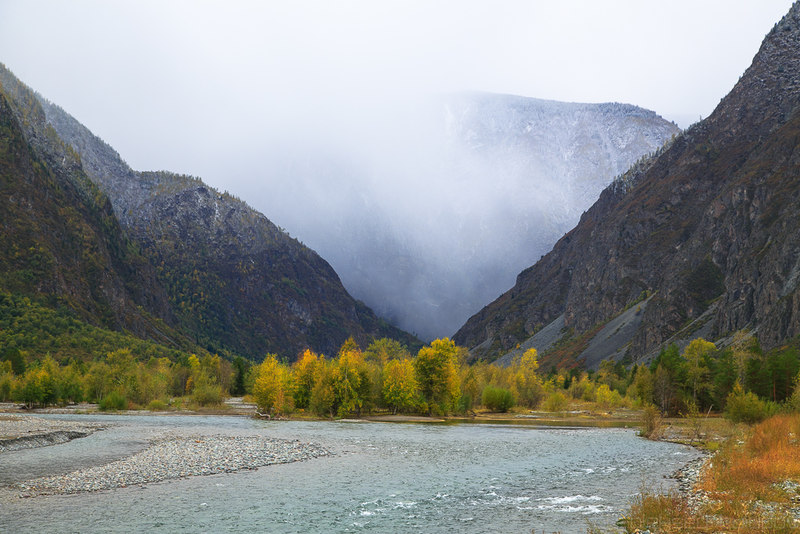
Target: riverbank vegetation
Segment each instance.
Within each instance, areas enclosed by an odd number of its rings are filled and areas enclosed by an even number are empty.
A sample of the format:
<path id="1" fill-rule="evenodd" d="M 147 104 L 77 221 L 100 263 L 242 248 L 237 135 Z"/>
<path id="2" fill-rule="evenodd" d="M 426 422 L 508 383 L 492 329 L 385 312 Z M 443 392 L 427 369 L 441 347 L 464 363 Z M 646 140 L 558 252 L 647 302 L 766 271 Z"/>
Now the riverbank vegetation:
<path id="1" fill-rule="evenodd" d="M 293 363 L 269 353 L 259 365 L 238 357 L 232 359 L 210 354 L 148 352 L 147 347 L 119 348 L 99 356 L 91 350 L 75 355 L 60 352 L 55 356 L 8 346 L 0 352 L 0 400 L 20 402 L 32 407 L 85 401 L 98 403 L 101 409 L 147 408 L 155 410 L 216 406 L 230 395 L 248 395 L 262 413 L 277 416 L 351 417 L 374 413 L 441 415 L 473 415 L 480 411 L 520 413 L 535 410 L 556 413 L 582 411 L 596 414 L 631 408 L 642 410 L 645 435 L 658 438 L 663 429 L 661 416 L 682 416 L 698 422 L 711 412 L 723 413 L 732 421 L 754 423 L 776 413 L 800 409 L 800 395 L 795 384 L 800 368 L 797 343 L 763 353 L 754 337 L 738 333 L 729 347 L 719 350 L 714 344 L 698 338 L 680 350 L 676 345 L 667 346 L 651 363 L 625 366 L 622 362 L 603 361 L 595 372 L 575 368 L 541 370 L 537 352 L 532 348 L 505 366 L 479 362 L 467 365 L 468 351 L 445 338 L 434 341 L 413 354 L 396 341 L 382 337 L 363 349 L 350 339 L 331 357 L 307 350 Z"/>
<path id="2" fill-rule="evenodd" d="M 723 443 L 718 451 L 701 472 L 698 481 L 688 495 L 674 494 L 663 495 L 650 491 L 643 492 L 635 501 L 629 513 L 620 523 L 629 532 L 648 530 L 661 533 L 701 532 L 795 533 L 800 531 L 800 442 L 800 414 L 778 414 L 752 426 L 741 424 L 736 427 L 734 435 Z"/>

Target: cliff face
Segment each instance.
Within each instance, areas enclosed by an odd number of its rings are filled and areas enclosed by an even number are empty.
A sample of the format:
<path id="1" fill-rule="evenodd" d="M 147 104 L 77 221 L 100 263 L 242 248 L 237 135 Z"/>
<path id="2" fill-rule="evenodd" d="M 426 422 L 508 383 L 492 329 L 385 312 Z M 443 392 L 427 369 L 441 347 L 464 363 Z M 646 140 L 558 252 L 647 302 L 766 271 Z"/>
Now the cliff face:
<path id="1" fill-rule="evenodd" d="M 580 334 L 609 321 L 646 292 L 653 294 L 627 350 L 634 359 L 649 352 L 702 316 L 709 337 L 718 338 L 742 328 L 755 328 L 763 345 L 768 348 L 800 333 L 797 292 L 800 279 L 800 165 L 800 5 L 796 5 L 768 35 L 750 67 L 709 118 L 686 131 L 659 155 L 637 166 L 607 188 L 579 222 L 541 261 L 520 274 L 514 287 L 469 320 L 454 337 L 480 355 L 492 357 L 508 351 L 563 314 L 565 326 Z"/>
<path id="2" fill-rule="evenodd" d="M 132 170 L 115 151 L 68 114 L 31 91 L 4 68 L 0 67 L 0 83 L 9 96 L 9 117 L 16 117 L 23 144 L 29 145 L 53 169 L 56 187 L 68 188 L 72 197 L 85 197 L 97 215 L 110 256 L 103 260 L 101 281 L 89 279 L 82 281 L 94 297 L 84 299 L 87 303 L 106 302 L 114 320 L 106 320 L 107 326 L 131 329 L 130 310 L 139 308 L 162 319 L 204 347 L 214 351 L 227 350 L 257 359 L 272 351 L 291 358 L 307 347 L 330 355 L 351 335 L 364 345 L 373 337 L 392 337 L 413 345 L 417 339 L 383 322 L 346 292 L 333 269 L 324 260 L 240 200 L 214 190 L 196 178 L 164 172 L 144 173 Z M 32 203 L 32 211 L 57 219 L 64 210 L 39 201 Z M 50 229 L 40 228 L 33 233 L 57 240 Z M 85 258 L 76 258 L 77 268 L 86 269 Z M 69 210 L 75 198 L 60 201 Z"/>

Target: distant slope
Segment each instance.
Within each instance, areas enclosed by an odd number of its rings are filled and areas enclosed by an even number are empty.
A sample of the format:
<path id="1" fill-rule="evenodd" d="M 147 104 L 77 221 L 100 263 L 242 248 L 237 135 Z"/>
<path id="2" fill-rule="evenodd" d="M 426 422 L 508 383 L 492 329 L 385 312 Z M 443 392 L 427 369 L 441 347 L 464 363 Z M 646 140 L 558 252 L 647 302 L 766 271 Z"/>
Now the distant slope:
<path id="1" fill-rule="evenodd" d="M 674 336 L 689 338 L 700 327 L 713 340 L 745 327 L 755 329 L 764 348 L 771 348 L 800 332 L 800 143 L 800 4 L 795 4 L 787 16 L 769 33 L 747 71 L 710 117 L 682 134 L 660 155 L 640 164 L 610 185 L 574 228 L 543 259 L 519 275 L 514 287 L 470 319 L 455 336 L 457 342 L 472 348 L 474 356 L 492 359 L 523 343 L 538 330 L 563 315 L 565 333 L 571 329 L 576 337 L 602 326 L 647 292 L 653 295 L 644 310 L 641 322 L 624 350 L 635 359 L 643 356 Z"/>
<path id="2" fill-rule="evenodd" d="M 680 130 L 653 112 L 627 104 L 576 104 L 489 93 L 465 93 L 444 96 L 422 104 L 406 117 L 386 120 L 379 131 L 370 132 L 376 141 L 336 153 L 336 141 L 329 142 L 327 159 L 308 147 L 286 155 L 285 167 L 269 172 L 269 182 L 277 193 L 253 200 L 268 207 L 291 232 L 317 250 L 335 267 L 349 291 L 395 324 L 428 339 L 452 334 L 469 316 L 513 285 L 515 274 L 544 255 L 598 197 L 603 188 L 638 159 L 660 147 Z"/>

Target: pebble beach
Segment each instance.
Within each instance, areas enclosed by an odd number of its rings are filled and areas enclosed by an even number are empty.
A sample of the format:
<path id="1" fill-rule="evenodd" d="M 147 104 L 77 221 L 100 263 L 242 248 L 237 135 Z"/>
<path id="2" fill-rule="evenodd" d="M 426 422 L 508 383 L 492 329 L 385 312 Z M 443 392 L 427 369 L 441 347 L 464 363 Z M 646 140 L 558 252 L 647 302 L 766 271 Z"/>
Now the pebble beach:
<path id="1" fill-rule="evenodd" d="M 11 488 L 20 497 L 89 492 L 144 485 L 174 479 L 249 470 L 265 466 L 307 460 L 328 455 L 329 451 L 319 445 L 259 436 L 183 435 L 167 435 L 155 437 L 147 448 L 130 457 L 99 466 L 84 469 L 63 475 L 43 477 L 18 483 Z M 102 426 L 68 421 L 56 421 L 27 416 L 0 416 L 0 452 L 33 446 L 44 446 L 78 438 L 102 429 Z"/>

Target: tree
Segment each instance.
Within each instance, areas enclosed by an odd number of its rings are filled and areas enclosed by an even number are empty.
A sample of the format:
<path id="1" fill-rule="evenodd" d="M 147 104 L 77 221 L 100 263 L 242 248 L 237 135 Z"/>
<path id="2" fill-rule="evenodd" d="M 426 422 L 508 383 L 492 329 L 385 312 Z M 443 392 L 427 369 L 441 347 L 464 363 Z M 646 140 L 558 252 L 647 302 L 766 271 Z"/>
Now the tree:
<path id="1" fill-rule="evenodd" d="M 236 356 L 233 361 L 234 375 L 234 380 L 231 389 L 231 394 L 234 395 L 243 396 L 246 392 L 246 379 L 251 367 L 250 362 L 241 356 Z"/>
<path id="2" fill-rule="evenodd" d="M 654 383 L 653 374 L 647 366 L 643 365 L 639 365 L 634 368 L 633 375 L 634 376 L 629 391 L 632 391 L 633 395 L 641 401 L 644 406 L 652 404 L 654 391 Z"/>
<path id="3" fill-rule="evenodd" d="M 30 368 L 26 371 L 19 384 L 20 389 L 16 396 L 17 400 L 23 401 L 30 407 L 37 405 L 45 406 L 50 403 L 54 402 L 56 394 L 55 387 L 55 381 L 45 368 L 40 366 Z"/>
<path id="4" fill-rule="evenodd" d="M 338 405 L 337 412 L 342 416 L 354 411 L 360 416 L 362 409 L 369 401 L 370 385 L 364 360 L 361 351 L 355 346 L 346 342 L 339 354 L 337 364 L 334 369 L 334 388 Z"/>
<path id="5" fill-rule="evenodd" d="M 380 338 L 371 343 L 364 352 L 364 357 L 366 361 L 376 363 L 382 367 L 390 360 L 398 360 L 410 358 L 411 356 L 406 347 L 396 340 L 388 338 Z"/>
<path id="6" fill-rule="evenodd" d="M 307 349 L 299 359 L 292 366 L 294 389 L 294 402 L 295 408 L 304 410 L 309 408 L 316 377 L 319 360 L 317 354 L 312 351 Z"/>
<path id="7" fill-rule="evenodd" d="M 672 412 L 674 407 L 673 405 L 674 391 L 672 380 L 669 373 L 663 365 L 658 365 L 655 371 L 653 379 L 653 391 L 654 399 L 663 413 L 668 414 Z"/>
<path id="8" fill-rule="evenodd" d="M 522 356 L 514 359 L 510 367 L 511 377 L 511 386 L 512 390 L 516 395 L 519 404 L 531 408 L 535 408 L 539 403 L 544 395 L 542 380 L 537 373 L 539 365 L 538 360 L 538 354 L 535 348 L 531 348 L 524 352 Z"/>
<path id="9" fill-rule="evenodd" d="M 253 396 L 260 411 L 272 415 L 287 414 L 291 409 L 290 375 L 288 369 L 278 361 L 274 354 L 268 354 L 260 365 L 256 367 L 253 391 Z"/>
<path id="10" fill-rule="evenodd" d="M 414 361 L 414 367 L 421 394 L 428 404 L 429 414 L 433 406 L 438 406 L 441 411 L 446 412 L 454 409 L 454 401 L 459 397 L 460 391 L 458 380 L 458 369 L 457 364 L 458 350 L 454 342 L 446 338 L 434 340 L 429 346 L 422 347 Z"/>
<path id="11" fill-rule="evenodd" d="M 326 415 L 333 418 L 338 410 L 337 397 L 335 388 L 334 371 L 334 363 L 327 360 L 323 357 L 320 357 L 314 371 L 314 386 L 312 390 L 309 405 L 310 409 L 316 414 L 321 416 Z"/>
<path id="12" fill-rule="evenodd" d="M 756 355 L 755 350 L 758 344 L 754 336 L 741 330 L 734 333 L 733 342 L 731 343 L 732 357 L 736 371 L 736 377 L 738 381 L 743 387 L 750 386 L 746 381 L 748 365 L 749 361 Z"/>
<path id="13" fill-rule="evenodd" d="M 686 360 L 686 372 L 688 384 L 691 388 L 692 394 L 692 401 L 697 404 L 698 392 L 707 390 L 710 385 L 708 381 L 709 371 L 705 361 L 707 357 L 717 349 L 714 343 L 705 340 L 701 338 L 697 338 L 689 343 L 689 345 L 684 349 L 683 356 Z"/>
<path id="14" fill-rule="evenodd" d="M 383 386 L 382 391 L 384 400 L 387 405 L 392 408 L 393 413 L 408 411 L 412 410 L 416 404 L 418 393 L 418 386 L 414 371 L 413 362 L 409 359 L 398 360 L 392 359 L 387 362 L 383 369 Z"/>

